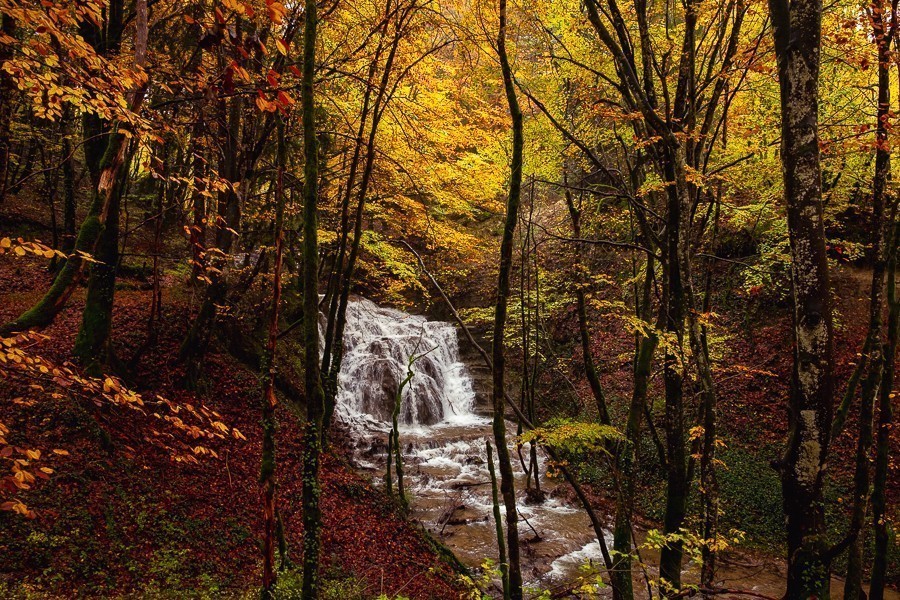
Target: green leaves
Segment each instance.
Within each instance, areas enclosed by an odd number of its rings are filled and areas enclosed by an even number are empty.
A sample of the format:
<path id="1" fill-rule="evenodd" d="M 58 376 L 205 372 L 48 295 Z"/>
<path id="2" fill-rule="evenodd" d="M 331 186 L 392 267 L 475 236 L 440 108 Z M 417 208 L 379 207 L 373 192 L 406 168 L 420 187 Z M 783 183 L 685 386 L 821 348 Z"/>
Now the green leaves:
<path id="1" fill-rule="evenodd" d="M 560 419 L 551 419 L 546 425 L 526 432 L 519 438 L 521 443 L 535 442 L 554 449 L 569 452 L 581 452 L 604 451 L 608 443 L 620 443 L 625 441 L 623 434 L 613 427 L 592 422 L 582 422 L 570 419 Z"/>

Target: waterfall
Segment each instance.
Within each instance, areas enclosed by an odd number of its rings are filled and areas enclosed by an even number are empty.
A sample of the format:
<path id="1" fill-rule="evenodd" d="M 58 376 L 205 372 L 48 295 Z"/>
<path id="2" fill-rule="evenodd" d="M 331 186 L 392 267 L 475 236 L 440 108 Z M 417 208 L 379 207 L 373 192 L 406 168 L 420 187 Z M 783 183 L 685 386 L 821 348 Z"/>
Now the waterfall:
<path id="1" fill-rule="evenodd" d="M 453 325 L 383 307 L 360 297 L 349 302 L 335 415 L 349 429 L 356 467 L 369 470 L 378 483 L 385 473 L 386 449 L 385 440 L 398 387 L 406 375 L 410 356 L 421 356 L 413 365 L 414 376 L 403 391 L 400 416 L 400 437 L 413 518 L 423 524 L 469 566 L 479 566 L 485 558 L 496 558 L 496 532 L 492 519 L 492 499 L 486 462 L 485 441 L 494 439 L 490 419 L 474 415 L 475 395 L 472 378 L 459 356 L 457 331 Z M 540 534 L 541 542 L 530 544 L 523 565 L 528 581 L 556 580 L 571 576 L 586 559 L 599 559 L 598 544 L 587 516 L 561 496 L 553 493 L 556 483 L 542 477 L 544 487 L 551 494 L 545 503 L 530 506 L 524 497 L 526 475 L 517 451 L 512 458 L 523 540 Z M 515 448 L 514 426 L 510 425 L 509 446 Z"/>
<path id="2" fill-rule="evenodd" d="M 351 300 L 347 309 L 347 323 L 344 334 L 344 356 L 338 382 L 337 416 L 349 424 L 374 421 L 389 422 L 398 387 L 406 376 L 410 357 L 418 357 L 412 367 L 414 376 L 404 390 L 401 403 L 400 422 L 408 426 L 427 426 L 445 422 L 457 422 L 470 416 L 475 398 L 471 377 L 459 357 L 457 332 L 453 324 L 428 320 L 424 317 L 378 306 L 368 299 Z"/>

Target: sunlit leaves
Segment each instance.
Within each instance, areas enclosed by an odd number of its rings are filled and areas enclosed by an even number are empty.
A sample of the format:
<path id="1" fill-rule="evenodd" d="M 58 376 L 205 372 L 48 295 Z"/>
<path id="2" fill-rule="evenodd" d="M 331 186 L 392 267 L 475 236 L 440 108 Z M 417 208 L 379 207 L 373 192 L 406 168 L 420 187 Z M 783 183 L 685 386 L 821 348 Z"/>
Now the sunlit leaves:
<path id="1" fill-rule="evenodd" d="M 571 452 L 592 452 L 604 449 L 609 442 L 617 443 L 625 440 L 622 435 L 615 427 L 592 422 L 584 422 L 567 419 L 553 419 L 544 426 L 527 431 L 520 436 L 521 443 L 526 443 L 534 441 L 555 449 Z"/>
<path id="2" fill-rule="evenodd" d="M 20 237 L 15 239 L 5 237 L 0 239 L 0 255 L 8 253 L 18 257 L 23 257 L 27 255 L 32 255 L 48 259 L 56 257 L 61 258 L 66 258 L 65 254 L 44 244 L 39 240 L 27 241 Z"/>

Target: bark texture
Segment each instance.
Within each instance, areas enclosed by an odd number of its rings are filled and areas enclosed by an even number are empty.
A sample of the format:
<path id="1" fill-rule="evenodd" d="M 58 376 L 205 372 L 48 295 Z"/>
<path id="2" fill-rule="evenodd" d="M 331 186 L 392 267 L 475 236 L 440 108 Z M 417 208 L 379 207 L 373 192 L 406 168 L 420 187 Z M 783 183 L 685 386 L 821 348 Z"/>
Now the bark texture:
<path id="1" fill-rule="evenodd" d="M 781 97 L 781 151 L 792 264 L 791 275 L 793 292 L 794 366 L 788 408 L 789 437 L 785 453 L 779 464 L 786 521 L 788 559 L 787 600 L 828 599 L 830 592 L 830 560 L 822 498 L 822 488 L 831 435 L 833 411 L 833 324 L 823 218 L 820 155 L 818 133 L 818 84 L 819 80 L 822 6 L 820 0 L 770 0 Z"/>

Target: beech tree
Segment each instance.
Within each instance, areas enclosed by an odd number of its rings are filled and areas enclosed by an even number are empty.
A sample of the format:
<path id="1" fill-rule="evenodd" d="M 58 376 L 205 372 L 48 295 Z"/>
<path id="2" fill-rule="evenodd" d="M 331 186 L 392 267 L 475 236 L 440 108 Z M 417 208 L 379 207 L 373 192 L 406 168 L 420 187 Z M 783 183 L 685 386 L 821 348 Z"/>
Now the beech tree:
<path id="1" fill-rule="evenodd" d="M 787 215 L 791 246 L 791 276 L 794 310 L 794 371 L 788 407 L 789 437 L 784 456 L 776 465 L 781 477 L 786 523 L 788 571 L 786 599 L 829 598 L 832 551 L 824 534 L 826 530 L 822 493 L 832 425 L 834 393 L 833 332 L 830 284 L 823 222 L 822 187 L 818 125 L 818 84 L 820 65 L 822 6 L 818 0 L 771 0 L 770 5 L 781 95 L 781 151 Z"/>

